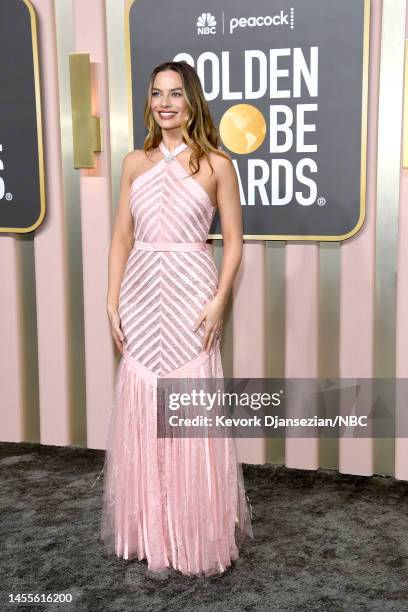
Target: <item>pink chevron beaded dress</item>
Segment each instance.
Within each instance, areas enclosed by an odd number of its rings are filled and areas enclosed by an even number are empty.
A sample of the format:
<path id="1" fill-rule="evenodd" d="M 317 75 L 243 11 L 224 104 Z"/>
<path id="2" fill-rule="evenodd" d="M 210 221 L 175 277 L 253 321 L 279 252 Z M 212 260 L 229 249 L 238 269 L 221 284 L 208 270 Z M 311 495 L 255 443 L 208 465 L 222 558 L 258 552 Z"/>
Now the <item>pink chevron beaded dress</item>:
<path id="1" fill-rule="evenodd" d="M 156 385 L 158 377 L 223 378 L 219 340 L 215 339 L 209 354 L 201 349 L 205 322 L 194 332 L 192 328 L 201 310 L 213 297 L 217 289 L 218 274 L 215 262 L 206 242 L 215 209 L 205 189 L 187 173 L 176 156 L 188 146 L 183 142 L 170 153 L 161 141 L 162 159 L 132 183 L 130 195 L 130 205 L 134 223 L 134 245 L 129 255 L 120 288 L 119 313 L 124 339 L 123 354 L 117 370 L 114 403 L 110 414 L 104 471 L 104 491 L 101 536 L 109 552 L 126 559 L 147 559 L 149 569 L 157 571 L 172 567 L 188 575 L 211 575 L 223 572 L 239 556 L 238 548 L 246 536 L 253 537 L 250 512 L 245 491 L 241 464 L 237 462 L 234 438 L 157 438 L 157 404 Z"/>

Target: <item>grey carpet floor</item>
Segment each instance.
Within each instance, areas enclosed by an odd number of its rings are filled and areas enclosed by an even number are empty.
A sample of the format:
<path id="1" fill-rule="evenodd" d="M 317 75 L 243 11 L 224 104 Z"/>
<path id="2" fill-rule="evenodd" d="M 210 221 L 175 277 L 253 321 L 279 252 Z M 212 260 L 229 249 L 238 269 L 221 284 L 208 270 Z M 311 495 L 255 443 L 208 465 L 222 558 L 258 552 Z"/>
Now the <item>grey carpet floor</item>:
<path id="1" fill-rule="evenodd" d="M 327 470 L 313 472 L 289 469 L 281 466 L 243 466 L 247 493 L 251 501 L 255 539 L 246 541 L 241 550 L 241 556 L 224 575 L 207 578 L 187 577 L 172 569 L 157 573 L 148 571 L 146 561 L 126 561 L 106 554 L 99 538 L 99 530 L 102 495 L 102 478 L 97 479 L 103 466 L 104 452 L 81 448 L 4 443 L 0 445 L 0 529 L 1 539 L 0 610 L 32 610 L 119 611 L 164 611 L 183 610 L 200 612 L 277 611 L 408 611 L 408 483 L 381 477 L 369 478 L 343 475 Z M 8 605 L 8 593 L 72 593 L 73 604 Z"/>

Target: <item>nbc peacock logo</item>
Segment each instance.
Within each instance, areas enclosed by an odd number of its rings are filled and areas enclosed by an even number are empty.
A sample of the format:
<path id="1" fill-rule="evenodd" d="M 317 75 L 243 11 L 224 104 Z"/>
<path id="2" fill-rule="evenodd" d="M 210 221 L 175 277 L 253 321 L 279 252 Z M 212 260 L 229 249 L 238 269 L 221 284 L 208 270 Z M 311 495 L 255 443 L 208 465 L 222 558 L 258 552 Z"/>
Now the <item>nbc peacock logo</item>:
<path id="1" fill-rule="evenodd" d="M 201 35 L 216 34 L 216 21 L 214 16 L 210 13 L 202 13 L 198 18 L 196 23 L 197 29 L 197 34 Z"/>

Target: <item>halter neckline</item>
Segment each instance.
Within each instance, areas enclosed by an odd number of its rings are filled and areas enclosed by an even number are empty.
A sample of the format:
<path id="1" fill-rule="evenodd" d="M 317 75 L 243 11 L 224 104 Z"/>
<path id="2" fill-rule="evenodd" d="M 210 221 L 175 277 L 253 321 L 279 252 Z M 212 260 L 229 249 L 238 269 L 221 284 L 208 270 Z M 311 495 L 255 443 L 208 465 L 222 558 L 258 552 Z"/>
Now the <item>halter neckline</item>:
<path id="1" fill-rule="evenodd" d="M 187 144 L 184 142 L 180 143 L 176 148 L 171 151 L 168 150 L 164 144 L 161 140 L 159 144 L 160 149 L 163 154 L 166 161 L 169 161 L 175 158 L 177 155 L 179 153 L 186 148 L 187 148 Z"/>

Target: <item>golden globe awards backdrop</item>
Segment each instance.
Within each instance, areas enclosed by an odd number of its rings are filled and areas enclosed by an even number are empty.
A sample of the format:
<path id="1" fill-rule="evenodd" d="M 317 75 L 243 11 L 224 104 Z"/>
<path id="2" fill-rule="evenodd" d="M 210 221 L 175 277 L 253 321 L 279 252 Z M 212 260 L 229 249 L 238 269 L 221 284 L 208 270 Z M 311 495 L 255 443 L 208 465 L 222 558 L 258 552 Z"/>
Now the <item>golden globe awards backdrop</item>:
<path id="1" fill-rule="evenodd" d="M 28 233 L 36 229 L 42 222 L 45 216 L 45 185 L 43 151 L 41 105 L 36 18 L 33 6 L 29 2 L 10 0 L 1 0 L 0 5 L 0 178 L 0 232 Z"/>
<path id="2" fill-rule="evenodd" d="M 213 117 L 219 128 L 223 148 L 230 153 L 239 179 L 244 221 L 244 237 L 248 239 L 311 240 L 343 240 L 355 234 L 363 224 L 365 212 L 365 185 L 369 16 L 369 0 L 257 0 L 250 3 L 243 0 L 189 0 L 172 0 L 170 11 L 167 0 L 136 0 L 130 2 L 128 15 L 129 85 L 131 96 L 134 148 L 141 148 L 144 140 L 143 108 L 149 73 L 155 65 L 171 60 L 185 60 L 197 69 Z M 221 238 L 219 219 L 217 214 L 209 237 Z"/>

